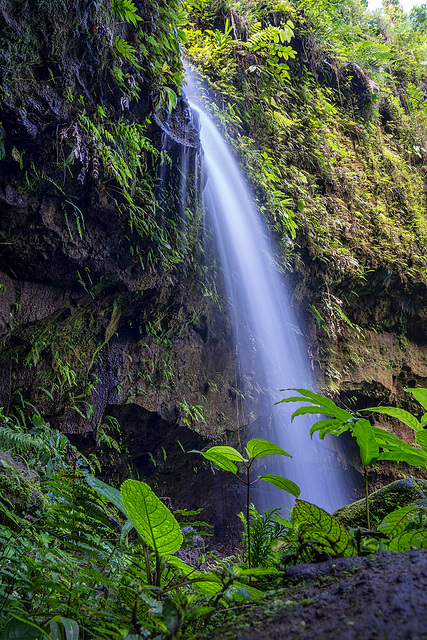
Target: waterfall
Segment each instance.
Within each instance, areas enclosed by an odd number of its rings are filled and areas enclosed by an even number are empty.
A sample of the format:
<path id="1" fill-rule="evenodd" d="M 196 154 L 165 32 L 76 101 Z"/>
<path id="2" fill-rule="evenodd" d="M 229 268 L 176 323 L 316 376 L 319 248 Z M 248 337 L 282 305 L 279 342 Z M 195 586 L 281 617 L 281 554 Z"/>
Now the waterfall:
<path id="1" fill-rule="evenodd" d="M 286 388 L 313 388 L 306 345 L 296 315 L 291 307 L 289 293 L 281 276 L 274 265 L 273 250 L 265 223 L 255 206 L 250 192 L 236 161 L 216 126 L 200 105 L 190 73 L 186 91 L 188 101 L 200 121 L 200 135 L 204 156 L 203 161 L 207 179 L 203 194 L 205 214 L 213 227 L 217 250 L 222 266 L 235 339 L 239 374 L 245 398 L 249 398 L 246 409 L 246 423 L 252 423 L 256 428 L 253 436 L 273 441 L 292 455 L 293 459 L 274 456 L 275 469 L 267 458 L 265 472 L 277 473 L 296 482 L 301 488 L 301 497 L 331 511 L 348 501 L 338 476 L 335 454 L 320 441 L 310 438 L 310 420 L 301 416 L 291 425 L 291 415 L 298 405 L 273 405 L 287 394 L 279 390 Z M 259 509 L 294 506 L 293 497 L 260 481 L 257 486 L 256 502 Z M 253 411 L 253 407 L 257 407 L 258 416 Z"/>

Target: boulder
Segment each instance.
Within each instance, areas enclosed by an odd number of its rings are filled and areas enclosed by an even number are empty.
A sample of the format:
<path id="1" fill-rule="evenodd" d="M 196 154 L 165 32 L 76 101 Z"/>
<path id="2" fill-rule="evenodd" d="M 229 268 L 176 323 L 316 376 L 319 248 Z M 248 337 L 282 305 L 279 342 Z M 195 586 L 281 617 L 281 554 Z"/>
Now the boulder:
<path id="1" fill-rule="evenodd" d="M 403 506 L 416 505 L 427 507 L 427 480 L 423 479 L 407 478 L 405 479 L 397 480 L 385 486 L 369 495 L 369 504 L 371 516 L 371 525 L 374 529 L 386 515 Z M 332 515 L 343 525 L 349 527 L 367 527 L 366 512 L 366 502 L 364 498 L 351 504 L 343 506 L 336 510 Z"/>

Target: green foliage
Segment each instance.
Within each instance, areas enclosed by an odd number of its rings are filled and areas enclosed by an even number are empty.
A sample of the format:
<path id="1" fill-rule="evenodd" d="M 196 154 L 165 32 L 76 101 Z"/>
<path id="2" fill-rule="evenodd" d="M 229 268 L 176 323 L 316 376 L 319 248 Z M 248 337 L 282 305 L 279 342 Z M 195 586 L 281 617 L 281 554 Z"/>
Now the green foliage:
<path id="1" fill-rule="evenodd" d="M 338 554 L 346 557 L 356 555 L 356 547 L 353 538 L 339 522 L 325 511 L 317 506 L 301 500 L 297 500 L 296 505 L 292 512 L 292 521 L 300 526 L 301 531 L 305 538 L 313 538 L 319 542 L 323 552 L 330 554 Z"/>
<path id="2" fill-rule="evenodd" d="M 112 8 L 113 12 L 119 16 L 122 20 L 132 24 L 135 27 L 137 27 L 139 21 L 142 21 L 142 18 L 137 14 L 137 10 L 132 0 L 112 0 Z"/>
<path id="3" fill-rule="evenodd" d="M 248 458 L 244 458 L 241 453 L 232 447 L 226 446 L 218 446 L 212 447 L 205 452 L 201 452 L 204 457 L 213 462 L 222 469 L 230 471 L 237 475 L 237 467 L 232 461 L 241 462 L 246 469 L 247 477 L 243 482 L 249 486 L 262 479 L 298 497 L 300 491 L 296 484 L 291 481 L 280 476 L 274 476 L 270 474 L 264 474 L 252 482 L 249 482 L 249 472 L 255 460 L 258 458 L 276 454 L 288 457 L 293 457 L 280 447 L 266 440 L 256 438 L 247 442 L 246 451 Z"/>
<path id="4" fill-rule="evenodd" d="M 213 612 L 258 596 L 260 592 L 243 584 L 250 577 L 245 567 L 224 568 L 218 565 L 211 571 L 196 568 L 169 554 L 181 546 L 183 538 L 175 518 L 145 484 L 129 480 L 122 487 L 123 502 L 119 490 L 79 471 L 77 456 L 72 456 L 66 469 L 45 476 L 43 483 L 48 498 L 46 511 L 39 519 L 21 518 L 10 511 L 6 503 L 0 502 L 3 523 L 0 527 L 0 630 L 3 638 L 86 638 L 90 640 L 125 637 L 170 637 L 171 632 L 187 638 L 202 630 Z M 130 515 L 141 536 L 140 543 L 129 536 L 129 520 L 123 524 L 121 513 Z"/>
<path id="5" fill-rule="evenodd" d="M 380 460 L 390 460 L 399 461 L 426 467 L 427 459 L 426 441 L 421 424 L 424 418 L 420 421 L 413 415 L 407 411 L 396 407 L 373 407 L 362 410 L 364 412 L 377 413 L 398 419 L 415 431 L 419 447 L 414 447 L 404 442 L 386 430 L 376 427 L 372 427 L 367 420 L 340 408 L 330 399 L 305 389 L 291 389 L 287 391 L 297 391 L 300 395 L 286 398 L 277 403 L 301 401 L 307 402 L 309 406 L 302 406 L 293 413 L 292 420 L 298 415 L 315 414 L 326 414 L 333 418 L 323 418 L 313 423 L 310 430 L 312 436 L 317 430 L 322 440 L 328 433 L 337 436 L 349 430 L 356 438 L 364 466 L 368 466 Z M 405 390 L 412 393 L 416 399 L 426 402 L 426 390 L 422 388 Z"/>
<path id="6" fill-rule="evenodd" d="M 44 421 L 39 414 L 34 414 L 32 418 L 32 424 L 29 429 L 25 425 L 15 421 L 13 417 L 0 414 L 0 448 L 9 453 L 16 456 L 22 456 L 30 466 L 39 465 L 49 472 L 61 468 L 66 464 L 65 459 L 70 446 L 67 438 L 57 430 L 51 428 L 49 424 Z"/>
<path id="7" fill-rule="evenodd" d="M 204 409 L 202 405 L 190 405 L 186 400 L 184 395 L 182 400 L 178 402 L 178 411 L 179 419 L 190 428 L 197 428 L 198 424 L 204 424 L 206 421 L 203 412 Z"/>
<path id="8" fill-rule="evenodd" d="M 313 423 L 310 430 L 311 437 L 317 430 L 322 440 L 328 433 L 337 437 L 348 430 L 356 439 L 364 469 L 366 505 L 368 528 L 370 527 L 367 468 L 379 461 L 385 460 L 410 464 L 427 468 L 427 439 L 417 418 L 408 412 L 399 408 L 389 407 L 376 407 L 363 410 L 397 418 L 416 431 L 418 445 L 422 448 L 417 448 L 407 444 L 395 436 L 382 429 L 372 427 L 369 421 L 340 408 L 330 399 L 305 389 L 289 389 L 285 391 L 297 391 L 300 395 L 286 398 L 277 403 L 298 402 L 304 401 L 309 404 L 297 409 L 292 416 L 292 420 L 299 415 L 327 414 L 333 418 L 323 418 Z M 427 390 L 421 389 L 406 389 L 425 404 Z"/>
<path id="9" fill-rule="evenodd" d="M 375 437 L 375 433 L 373 428 L 367 420 L 361 419 L 356 421 L 352 427 L 352 431 L 356 439 L 359 449 L 360 456 L 364 467 L 370 466 L 378 460 L 379 454 L 379 448 L 378 443 Z"/>
<path id="10" fill-rule="evenodd" d="M 119 120 L 117 124 L 110 122 L 96 124 L 83 113 L 79 117 L 80 130 L 78 126 L 74 125 L 62 133 L 63 139 L 70 137 L 73 141 L 73 154 L 83 164 L 78 178 L 83 184 L 89 165 L 89 158 L 85 150 L 87 145 L 91 152 L 90 156 L 95 160 L 93 167 L 97 169 L 99 161 L 101 161 L 105 176 L 116 180 L 122 189 L 127 201 L 131 203 L 137 177 L 144 175 L 147 165 L 148 154 L 157 155 L 156 151 L 145 134 L 146 126 L 135 124 L 131 124 L 123 118 Z"/>
<path id="11" fill-rule="evenodd" d="M 117 36 L 113 43 L 114 51 L 114 55 L 132 63 L 134 66 L 139 67 L 138 61 L 136 55 L 136 50 L 133 46 L 128 43 L 123 39 Z"/>
<path id="12" fill-rule="evenodd" d="M 287 526 L 280 522 L 280 509 L 277 508 L 268 510 L 262 513 L 258 513 L 254 506 L 250 504 L 250 521 L 251 535 L 250 539 L 251 545 L 251 561 L 252 567 L 263 567 L 274 566 L 276 562 L 272 549 L 273 545 L 283 538 L 288 532 Z M 248 536 L 246 518 L 242 512 L 239 516 L 245 528 L 244 535 L 244 541 L 246 549 L 248 544 Z"/>
<path id="13" fill-rule="evenodd" d="M 247 459 L 238 451 L 234 448 L 229 446 L 217 446 L 209 448 L 206 452 L 198 452 L 206 459 L 214 463 L 222 469 L 235 474 L 237 479 L 246 486 L 246 526 L 248 562 L 249 570 L 252 566 L 251 561 L 251 548 L 252 550 L 250 515 L 251 511 L 250 494 L 250 487 L 261 479 L 287 492 L 296 497 L 300 495 L 300 489 L 294 482 L 281 476 L 269 474 L 265 474 L 252 481 L 250 479 L 250 470 L 253 464 L 256 459 L 270 455 L 279 455 L 292 457 L 280 447 L 264 439 L 255 438 L 248 441 L 246 448 Z M 239 462 L 244 468 L 246 472 L 244 479 L 237 475 L 237 466 L 233 462 Z"/>
<path id="14" fill-rule="evenodd" d="M 147 484 L 133 480 L 128 480 L 121 486 L 121 495 L 123 504 L 130 519 L 146 543 L 150 545 L 158 555 L 172 554 L 180 549 L 183 539 L 179 525 L 173 515 L 154 493 Z"/>
<path id="15" fill-rule="evenodd" d="M 361 3 L 316 2 L 309 0 L 295 7 L 280 3 L 273 7 L 268 3 L 238 3 L 232 6 L 233 30 L 229 31 L 229 54 L 216 50 L 213 40 L 214 29 L 225 37 L 225 19 L 231 15 L 214 3 L 190 3 L 192 28 L 188 30 L 187 54 L 201 70 L 204 78 L 210 83 L 218 106 L 207 105 L 214 113 L 228 136 L 257 195 L 260 207 L 281 245 L 279 263 L 288 263 L 292 246 L 284 237 L 304 236 L 311 259 L 322 262 L 323 280 L 330 289 L 330 306 L 323 300 L 315 306 L 324 322 L 324 327 L 334 339 L 344 329 L 360 330 L 352 322 L 340 300 L 350 278 L 358 282 L 358 290 L 369 289 L 369 270 L 388 269 L 398 279 L 400 274 L 426 282 L 427 272 L 423 257 L 426 238 L 424 180 L 421 166 L 427 148 L 426 103 L 422 94 L 425 81 L 426 37 L 414 32 L 404 15 L 391 16 L 369 13 Z M 262 172 L 262 153 L 267 154 L 275 171 Z M 286 46 L 302 54 L 287 59 Z M 291 263 L 298 269 L 298 258 Z"/>

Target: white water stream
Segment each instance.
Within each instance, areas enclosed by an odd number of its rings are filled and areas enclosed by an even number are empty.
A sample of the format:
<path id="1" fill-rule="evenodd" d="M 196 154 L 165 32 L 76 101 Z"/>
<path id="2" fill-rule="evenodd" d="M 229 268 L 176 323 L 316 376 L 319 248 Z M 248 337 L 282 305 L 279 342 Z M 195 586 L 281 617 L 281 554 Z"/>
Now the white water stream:
<path id="1" fill-rule="evenodd" d="M 334 453 L 318 441 L 317 434 L 312 441 L 309 434 L 311 420 L 306 417 L 297 417 L 292 425 L 290 417 L 298 404 L 273 406 L 275 402 L 290 394 L 280 392 L 281 388 L 304 387 L 313 389 L 305 341 L 298 326 L 297 318 L 290 305 L 290 297 L 282 279 L 273 262 L 273 252 L 265 225 L 256 207 L 237 163 L 216 126 L 197 102 L 194 86 L 189 79 L 186 91 L 191 107 L 198 115 L 201 127 L 200 134 L 204 155 L 204 168 L 208 176 L 203 196 L 206 214 L 214 227 L 216 243 L 222 265 L 237 348 L 240 379 L 245 382 L 243 392 L 253 398 L 253 406 L 258 405 L 259 414 L 255 436 L 273 441 L 293 456 L 293 460 L 274 455 L 275 468 L 271 468 L 271 460 L 266 459 L 266 468 L 260 472 L 277 473 L 291 479 L 301 487 L 301 497 L 330 511 L 349 500 L 340 485 Z M 260 481 L 257 485 L 256 503 L 259 509 L 294 506 L 294 498 Z M 246 415 L 247 423 L 255 420 L 256 416 Z"/>

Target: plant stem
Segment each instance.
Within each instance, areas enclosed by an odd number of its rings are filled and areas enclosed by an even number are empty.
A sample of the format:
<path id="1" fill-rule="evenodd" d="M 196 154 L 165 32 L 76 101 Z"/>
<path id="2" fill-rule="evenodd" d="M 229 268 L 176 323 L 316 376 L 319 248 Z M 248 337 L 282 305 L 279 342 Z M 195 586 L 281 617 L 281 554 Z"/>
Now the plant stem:
<path id="1" fill-rule="evenodd" d="M 153 584 L 152 580 L 151 567 L 150 563 L 148 547 L 146 543 L 142 540 L 142 544 L 145 562 L 146 567 L 147 579 L 148 584 L 151 585 Z"/>
<path id="2" fill-rule="evenodd" d="M 370 517 L 369 507 L 368 486 L 368 473 L 367 468 L 368 467 L 364 466 L 365 490 L 366 505 L 367 525 L 368 529 L 370 529 Z"/>
<path id="3" fill-rule="evenodd" d="M 250 491 L 249 468 L 249 464 L 247 467 L 247 483 L 246 481 L 247 489 L 247 503 L 246 507 L 247 507 L 246 511 L 247 531 L 248 553 L 248 562 L 249 570 L 251 567 L 251 549 L 250 526 Z M 251 581 L 249 577 L 249 585 Z"/>

